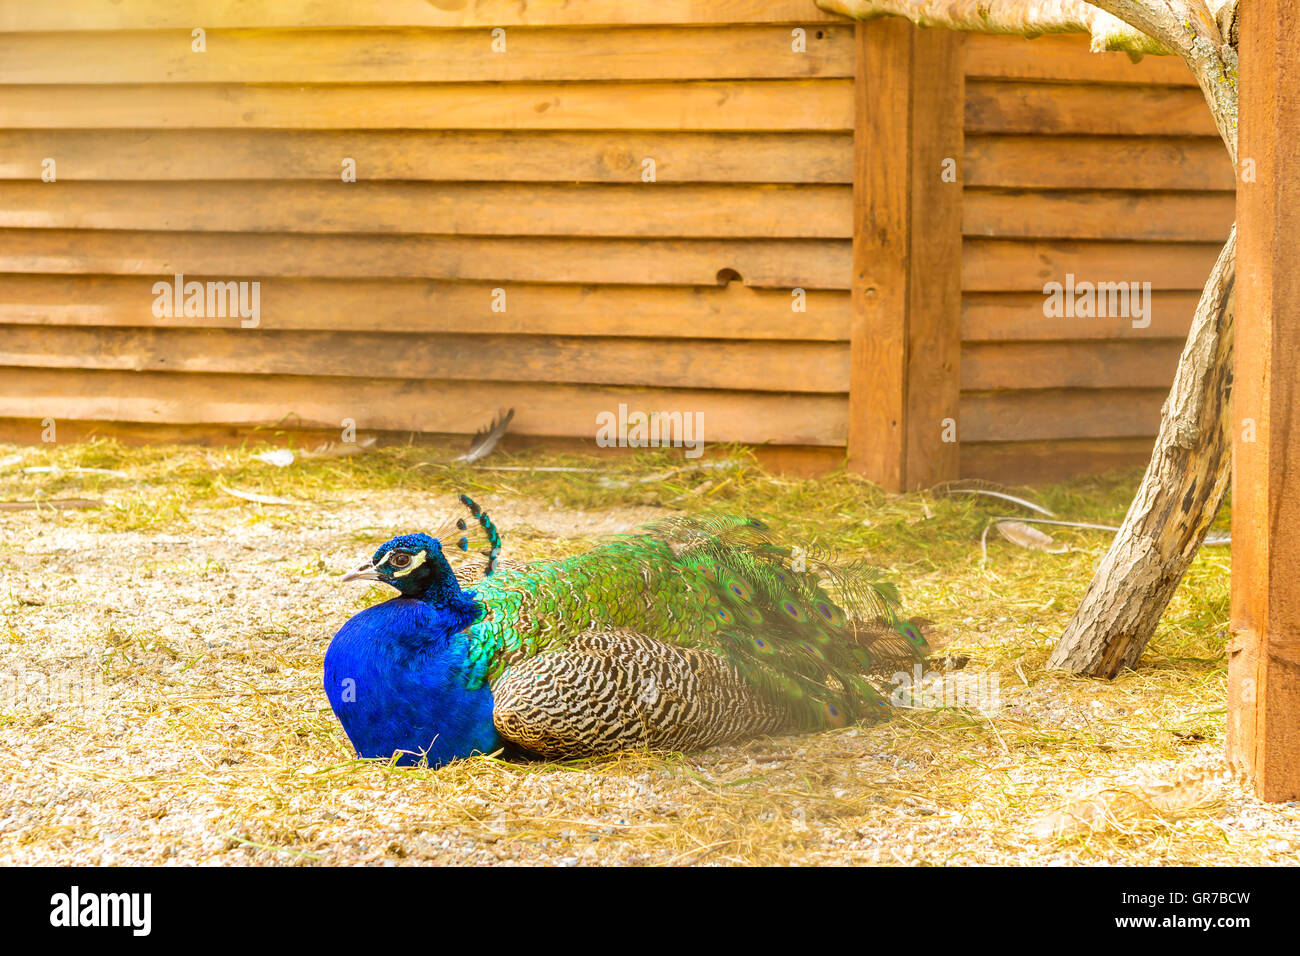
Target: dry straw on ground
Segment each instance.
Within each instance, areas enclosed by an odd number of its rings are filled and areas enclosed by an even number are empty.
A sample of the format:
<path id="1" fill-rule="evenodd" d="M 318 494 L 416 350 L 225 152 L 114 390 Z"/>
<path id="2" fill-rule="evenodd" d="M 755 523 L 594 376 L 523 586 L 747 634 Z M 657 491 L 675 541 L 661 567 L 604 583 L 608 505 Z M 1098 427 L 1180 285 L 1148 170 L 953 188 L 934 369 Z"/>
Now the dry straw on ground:
<path id="1" fill-rule="evenodd" d="M 1139 668 L 1107 684 L 1044 672 L 1043 663 L 1106 544 L 1101 531 L 1052 531 L 1069 552 L 1053 555 L 990 539 L 983 564 L 978 541 L 989 516 L 1007 507 L 970 497 L 887 496 L 848 474 L 813 480 L 774 479 L 737 451 L 708 467 L 658 455 L 610 460 L 498 455 L 479 468 L 449 463 L 454 451 L 406 447 L 274 467 L 245 449 L 131 448 L 95 442 L 37 449 L 0 448 L 0 501 L 88 498 L 103 507 L 0 512 L 0 863 L 660 863 L 665 864 L 1290 863 L 1300 847 L 1300 806 L 1263 804 L 1211 769 L 1223 746 L 1228 553 L 1209 548 L 1198 558 Z M 898 579 L 910 612 L 930 619 L 943 642 L 943 666 L 998 681 L 1001 708 L 991 715 L 953 706 L 903 711 L 888 723 L 811 736 L 768 739 L 692 755 L 633 754 L 566 765 L 473 759 L 434 772 L 355 762 L 320 690 L 321 657 L 335 628 L 381 593 L 337 584 L 337 576 L 391 533 L 436 524 L 460 489 L 490 506 L 515 558 L 560 555 L 671 510 L 715 508 L 763 513 L 794 540 L 873 559 Z M 1128 474 L 1036 490 L 1060 516 L 1115 524 L 1138 477 Z M 301 502 L 298 507 L 249 501 L 223 489 Z"/>

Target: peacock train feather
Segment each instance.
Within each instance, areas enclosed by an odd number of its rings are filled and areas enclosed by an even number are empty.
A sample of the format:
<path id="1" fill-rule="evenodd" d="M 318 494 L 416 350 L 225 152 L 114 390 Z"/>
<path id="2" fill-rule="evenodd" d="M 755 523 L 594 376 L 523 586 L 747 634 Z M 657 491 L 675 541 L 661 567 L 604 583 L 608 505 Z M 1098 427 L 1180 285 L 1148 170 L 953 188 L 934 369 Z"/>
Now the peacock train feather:
<path id="1" fill-rule="evenodd" d="M 434 534 L 403 535 L 388 542 L 346 579 L 378 580 L 397 588 L 399 596 L 355 615 L 336 635 L 325 657 L 325 690 L 358 755 L 432 764 L 506 746 L 551 758 L 579 757 L 639 747 L 686 751 L 766 733 L 817 730 L 885 716 L 890 708 L 871 679 L 880 669 L 924 659 L 929 648 L 914 624 L 901 618 L 899 593 L 872 567 L 782 545 L 759 519 L 719 514 L 667 518 L 568 558 L 522 564 L 501 559 L 501 539 L 493 522 L 475 502 L 461 495 L 468 512 Z M 446 555 L 471 556 L 454 571 Z"/>

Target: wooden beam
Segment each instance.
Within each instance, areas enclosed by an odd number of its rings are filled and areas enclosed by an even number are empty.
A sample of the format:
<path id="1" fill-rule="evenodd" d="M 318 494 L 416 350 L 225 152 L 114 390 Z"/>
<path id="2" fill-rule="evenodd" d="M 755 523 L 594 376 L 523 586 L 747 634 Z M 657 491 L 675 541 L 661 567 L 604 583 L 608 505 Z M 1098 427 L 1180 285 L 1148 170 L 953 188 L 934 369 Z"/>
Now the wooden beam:
<path id="1" fill-rule="evenodd" d="M 399 27 L 484 28 L 527 26 L 614 26 L 648 24 L 731 24 L 744 23 L 837 24 L 845 22 L 838 15 L 824 12 L 808 0 L 596 0 L 530 3 L 517 0 L 388 0 L 379 4 L 359 4 L 352 0 L 278 0 L 274 3 L 239 0 L 134 0 L 130 3 L 105 3 L 101 0 L 70 0 L 57 4 L 6 4 L 0 12 L 0 31 L 183 30 L 186 35 L 198 23 L 208 29 L 221 28 Z"/>
<path id="2" fill-rule="evenodd" d="M 1092 474 L 1145 464 L 1150 458 L 1153 442 L 1151 437 L 1107 439 L 1079 439 L 985 443 L 962 443 L 962 476 L 1016 484 L 1030 484 L 1065 481 L 1086 474 Z"/>
<path id="3" fill-rule="evenodd" d="M 849 289 L 852 248 L 848 239 L 653 239 L 564 237 L 453 237 L 433 235 L 278 234 L 169 232 L 118 230 L 0 229 L 0 273 L 86 275 L 149 275 L 157 279 L 178 273 L 232 277 L 413 278 L 503 282 L 709 286 L 725 282 L 725 269 L 737 273 L 748 287 L 783 289 Z M 999 271 L 1008 261 L 994 256 L 988 271 L 996 290 L 1011 285 Z"/>
<path id="4" fill-rule="evenodd" d="M 354 418 L 360 431 L 392 430 L 467 434 L 502 408 L 516 408 L 510 432 L 517 435 L 592 438 L 597 414 L 625 405 L 634 412 L 697 412 L 703 416 L 705 442 L 813 446 L 842 450 L 847 429 L 844 395 L 591 385 L 300 375 L 256 375 L 118 370 L 0 367 L 0 418 L 152 423 L 166 425 L 273 426 L 337 429 L 343 418 Z"/>
<path id="5" fill-rule="evenodd" d="M 1240 100 L 1239 157 L 1254 176 L 1244 176 L 1238 192 L 1239 241 L 1234 382 L 1235 443 L 1233 496 L 1232 639 L 1229 654 L 1228 753 L 1249 767 L 1259 797 L 1278 802 L 1300 798 L 1300 378 L 1293 363 L 1300 348 L 1300 227 L 1300 102 L 1300 11 L 1291 0 L 1258 0 L 1240 7 Z"/>
<path id="6" fill-rule="evenodd" d="M 207 30 L 208 55 L 193 55 L 189 31 L 148 30 L 65 33 L 0 33 L 0 84 L 288 83 L 292 84 L 533 82 L 692 79 L 769 79 L 853 75 L 853 25 L 846 22 L 805 31 L 804 49 L 792 43 L 792 25 L 731 25 L 711 27 L 518 27 L 508 31 L 508 56 L 496 51 L 489 30 L 363 28 L 291 30 Z M 1073 48 L 1076 59 L 1093 58 L 1084 41 Z M 1177 58 L 1149 57 L 1145 64 Z M 1195 82 L 1180 61 L 1187 83 Z M 1098 71 L 1104 74 L 1113 66 L 1106 62 Z"/>
<path id="7" fill-rule="evenodd" d="M 962 36 L 946 30 L 919 30 L 902 19 L 886 18 L 859 25 L 855 101 L 854 241 L 853 254 L 849 466 L 892 491 L 923 487 L 958 476 L 958 445 L 945 440 L 945 421 L 958 418 L 961 299 L 961 175 L 964 80 L 961 61 Z M 944 177 L 945 163 L 956 175 Z"/>
<path id="8" fill-rule="evenodd" d="M 851 188 L 847 185 L 661 184 L 648 191 L 644 184 L 449 182 L 356 182 L 345 186 L 321 181 L 101 182 L 60 182 L 56 203 L 47 183 L 0 181 L 0 227 L 161 231 L 338 233 L 669 238 L 851 238 Z M 1171 196 L 1142 208 L 1155 223 L 1148 228 L 1161 237 L 1186 238 L 1214 223 L 1215 209 L 1200 196 L 1180 202 Z M 1019 207 L 1033 202 L 1037 193 L 1005 197 L 991 193 L 981 221 L 1030 220 Z M 1080 193 L 1079 213 L 1101 221 L 1114 211 Z M 1231 194 L 1225 195 L 1227 224 L 1232 222 Z M 1039 202 L 1036 208 L 1049 210 L 1059 203 Z M 1173 232 L 1185 218 L 1185 236 Z M 1212 237 L 1226 236 L 1227 226 Z"/>
<path id="9" fill-rule="evenodd" d="M 970 133 L 1054 135 L 1075 134 L 1115 136 L 1213 136 L 1217 130 L 1203 94 L 1195 87 L 1146 86 L 1070 83 L 1042 83 L 970 79 L 964 126 Z"/>
<path id="10" fill-rule="evenodd" d="M 849 292 L 806 290 L 807 313 L 792 315 L 789 289 L 752 289 L 737 281 L 720 286 L 569 285 L 546 283 L 510 283 L 507 311 L 491 311 L 496 283 L 405 279 L 258 279 L 265 297 L 259 328 L 269 331 L 302 330 L 372 332 L 399 329 L 404 332 L 517 335 L 626 336 L 665 339 L 707 339 L 849 341 L 851 309 Z M 155 316 L 152 312 L 154 275 L 66 275 L 0 274 L 0 324 L 177 328 L 235 328 L 241 319 L 223 315 Z M 972 336 L 999 334 L 980 330 L 1042 329 L 1041 301 L 1028 305 L 1012 297 L 1008 305 L 998 296 L 977 310 Z M 1080 337 L 1111 337 L 1111 332 L 1080 324 Z M 1185 336 L 1190 307 L 1185 307 L 1181 326 L 1169 326 Z M 186 278 L 205 282 L 215 277 L 189 274 Z M 1162 299 L 1157 298 L 1152 313 L 1159 317 Z"/>
<path id="11" fill-rule="evenodd" d="M 968 189 L 964 194 L 964 233 L 973 237 L 1080 240 L 1225 242 L 1234 220 L 1235 200 L 1232 192 L 1155 192 L 1062 190 L 1058 191 L 1035 191 L 1015 189 Z M 779 208 L 765 206 L 757 209 L 745 205 L 746 195 L 739 191 L 733 193 L 747 217 L 768 216 L 780 223 Z M 828 206 L 834 195 L 817 196 L 828 207 L 819 209 L 818 224 L 828 234 L 834 211 Z M 29 213 L 15 203 L 16 208 L 6 206 L 5 223 Z M 93 210 L 100 215 L 115 216 L 119 211 Z M 689 203 L 683 203 L 685 216 L 690 216 Z M 0 188 L 0 198 L 12 195 Z M 252 184 L 239 184 L 239 189 L 249 189 Z"/>
<path id="12" fill-rule="evenodd" d="M 967 187 L 1124 190 L 1229 191 L 1235 190 L 1235 173 L 1221 139 L 1217 136 L 1184 137 L 1136 136 L 1053 136 L 1031 135 L 967 135 L 964 180 Z M 23 141 L 10 143 L 5 137 L 18 137 L 17 132 L 0 134 L 0 146 L 24 147 Z M 85 154 L 95 147 L 69 142 L 67 150 Z M 78 168 L 90 168 L 91 156 L 79 157 Z M 129 142 L 101 146 L 129 150 Z M 232 155 L 236 145 L 232 140 L 229 151 Z"/>
<path id="13" fill-rule="evenodd" d="M 1156 290 L 1201 290 L 1223 244 L 1218 242 L 1197 243 L 1135 242 L 1079 240 L 1033 240 L 968 237 L 962 248 L 964 290 L 968 292 L 1042 292 L 1045 283 L 1051 281 L 1066 282 L 1070 273 L 1093 281 L 1135 281 L 1138 275 Z"/>
<path id="14" fill-rule="evenodd" d="M 361 181 L 442 181 L 605 183 L 641 184 L 643 157 L 655 157 L 659 183 L 797 183 L 850 184 L 852 175 L 852 137 L 850 132 L 626 132 L 614 137 L 606 131 L 456 130 L 394 130 L 156 129 L 150 130 L 0 129 L 0 179 L 41 180 L 43 157 L 58 157 L 58 181 L 137 182 L 219 180 L 245 183 L 254 180 L 339 182 L 341 157 L 356 158 Z M 1007 160 L 994 151 L 987 174 L 993 185 L 1038 185 L 1001 170 L 1034 167 L 1040 157 L 1017 152 Z M 1157 162 L 1176 163 L 1166 150 Z M 1128 163 L 1131 153 L 1116 156 L 1116 163 Z M 1105 181 L 1096 188 L 1113 188 Z"/>
<path id="15" fill-rule="evenodd" d="M 848 79 L 811 79 L 761 81 L 662 81 L 617 83 L 347 84 L 307 85 L 286 84 L 72 85 L 8 85 L 0 102 L 0 125 L 26 129 L 168 129 L 433 130 L 848 131 L 852 126 L 852 92 Z"/>
<path id="16" fill-rule="evenodd" d="M 15 367 L 134 370 L 167 372 L 360 377 L 462 381 L 548 382 L 794 393 L 844 393 L 847 389 L 848 348 L 842 343 L 533 335 L 500 335 L 407 333 L 390 328 L 375 332 L 280 331 L 258 328 L 255 346 L 237 318 L 225 329 L 67 327 L 50 325 L 0 325 L 0 364 L 8 373 Z M 790 368 L 818 369 L 816 376 L 790 376 Z M 1147 343 L 1127 346 L 1137 350 L 1150 349 Z M 1093 367 L 1083 362 L 1073 363 L 1078 370 Z"/>
<path id="17" fill-rule="evenodd" d="M 1054 323 L 1043 323 L 1043 298 L 1041 291 L 1002 293 L 966 293 L 963 297 L 962 339 L 967 343 L 994 342 L 1060 342 L 1065 340 L 1060 327 Z M 1078 317 L 1071 320 L 1067 341 L 1167 339 L 1185 342 L 1201 293 L 1190 291 L 1152 291 L 1149 310 L 1150 324 L 1134 329 L 1131 319 L 1117 319 L 1113 317 Z M 5 316 L 10 308 L 16 316 L 31 315 L 29 308 L 8 306 L 5 302 L 6 279 L 0 277 L 0 316 Z M 39 319 L 19 317 L 5 321 L 35 321 Z M 844 305 L 847 314 L 849 304 L 846 298 Z"/>

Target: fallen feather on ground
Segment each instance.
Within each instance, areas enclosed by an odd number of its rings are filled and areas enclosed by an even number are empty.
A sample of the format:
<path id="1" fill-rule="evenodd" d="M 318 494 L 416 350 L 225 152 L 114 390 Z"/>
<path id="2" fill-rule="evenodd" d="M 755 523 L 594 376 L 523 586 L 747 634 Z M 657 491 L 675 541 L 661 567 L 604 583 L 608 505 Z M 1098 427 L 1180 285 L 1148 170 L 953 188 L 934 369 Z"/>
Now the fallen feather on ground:
<path id="1" fill-rule="evenodd" d="M 345 457 L 362 453 L 372 450 L 376 447 L 377 440 L 374 436 L 359 441 L 347 442 L 326 442 L 311 449 L 300 452 L 298 457 L 306 459 Z"/>
<path id="2" fill-rule="evenodd" d="M 253 502 L 263 504 L 295 506 L 300 506 L 307 503 L 299 501 L 235 489 L 219 484 L 218 487 L 221 491 L 234 497 Z"/>
<path id="3" fill-rule="evenodd" d="M 279 467 L 286 467 L 292 464 L 295 460 L 295 455 L 291 450 L 285 449 L 275 449 L 270 451 L 255 454 L 253 457 L 266 463 Z"/>
<path id="4" fill-rule="evenodd" d="M 488 457 L 499 443 L 506 433 L 515 411 L 513 407 L 501 413 L 487 426 L 477 431 L 473 437 L 468 452 L 452 460 L 457 462 L 472 463 Z"/>
<path id="5" fill-rule="evenodd" d="M 990 527 L 996 528 L 1003 538 L 1020 547 L 1055 554 L 1063 554 L 1069 550 L 1066 546 L 1054 547 L 1055 541 L 1052 537 L 1020 521 L 1014 520 L 996 520 L 985 528 L 981 541 L 982 560 L 987 558 L 987 533 Z"/>

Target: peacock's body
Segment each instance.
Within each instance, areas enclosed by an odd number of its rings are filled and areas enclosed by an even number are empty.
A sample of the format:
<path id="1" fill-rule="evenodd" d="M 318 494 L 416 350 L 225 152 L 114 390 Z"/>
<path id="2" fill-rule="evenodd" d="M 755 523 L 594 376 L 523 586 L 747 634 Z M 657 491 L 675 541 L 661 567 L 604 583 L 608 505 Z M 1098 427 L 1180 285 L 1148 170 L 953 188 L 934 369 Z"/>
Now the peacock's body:
<path id="1" fill-rule="evenodd" d="M 462 495 L 477 522 L 458 521 L 446 535 L 406 535 L 389 541 L 347 579 L 370 578 L 394 585 L 402 595 L 357 614 L 338 632 L 325 657 L 325 689 L 359 756 L 438 763 L 507 745 L 550 758 L 586 756 L 632 748 L 690 750 L 770 732 L 815 730 L 879 716 L 889 708 L 866 675 L 884 661 L 923 658 L 926 644 L 913 625 L 899 618 L 897 591 L 864 565 L 839 567 L 775 543 L 762 522 L 728 515 L 666 519 L 567 559 L 498 567 L 499 538 L 487 515 Z M 453 571 L 442 549 L 468 551 L 472 529 L 488 536 L 486 576 L 467 591 L 474 567 Z"/>

